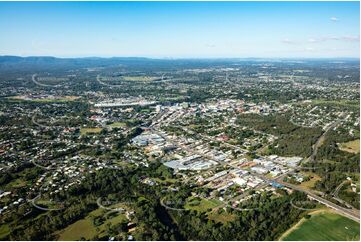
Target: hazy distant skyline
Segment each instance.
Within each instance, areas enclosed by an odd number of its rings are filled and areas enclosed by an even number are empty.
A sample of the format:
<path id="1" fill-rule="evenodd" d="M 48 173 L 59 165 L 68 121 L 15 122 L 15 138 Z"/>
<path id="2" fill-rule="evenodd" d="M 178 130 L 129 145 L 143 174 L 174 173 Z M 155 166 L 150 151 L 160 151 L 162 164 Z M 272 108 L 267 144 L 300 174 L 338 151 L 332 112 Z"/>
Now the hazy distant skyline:
<path id="1" fill-rule="evenodd" d="M 97 56 L 101 57 L 124 56 L 163 58 L 244 58 L 251 57 L 280 58 L 308 58 L 359 57 L 360 47 L 359 2 L 0 2 L 0 55 L 78 57 Z"/>

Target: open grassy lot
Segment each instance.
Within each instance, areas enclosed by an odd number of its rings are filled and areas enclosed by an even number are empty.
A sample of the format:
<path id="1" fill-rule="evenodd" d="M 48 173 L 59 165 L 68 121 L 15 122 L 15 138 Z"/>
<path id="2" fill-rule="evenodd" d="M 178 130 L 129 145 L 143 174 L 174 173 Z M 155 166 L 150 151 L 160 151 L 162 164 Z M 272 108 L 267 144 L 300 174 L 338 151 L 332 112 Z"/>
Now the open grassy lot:
<path id="1" fill-rule="evenodd" d="M 186 208 L 184 209 L 194 210 L 202 212 L 206 212 L 209 209 L 215 208 L 223 203 L 218 200 L 214 199 L 192 198 L 190 198 L 184 207 Z"/>
<path id="2" fill-rule="evenodd" d="M 8 183 L 6 187 L 9 189 L 14 188 L 18 188 L 25 187 L 27 185 L 27 181 L 23 178 L 19 178 L 12 181 L 13 182 Z"/>
<path id="3" fill-rule="evenodd" d="M 223 204 L 222 202 L 216 199 L 207 199 L 191 197 L 192 198 L 188 198 L 186 205 L 183 207 L 186 209 L 199 211 L 197 212 L 205 212 L 208 216 L 208 218 L 216 222 L 220 222 L 223 223 L 232 221 L 236 218 L 235 215 L 233 215 L 225 211 L 221 205 Z"/>
<path id="4" fill-rule="evenodd" d="M 69 102 L 74 101 L 80 98 L 81 97 L 75 96 L 61 96 L 57 97 L 39 98 L 29 98 L 25 96 L 14 96 L 12 97 L 8 97 L 9 100 L 16 101 L 25 101 L 29 102 L 46 103 L 52 103 L 65 102 Z"/>
<path id="5" fill-rule="evenodd" d="M 41 207 L 52 209 L 57 209 L 62 207 L 63 205 L 61 203 L 54 201 L 39 199 L 37 200 L 36 200 L 35 204 Z"/>
<path id="6" fill-rule="evenodd" d="M 345 143 L 341 143 L 339 146 L 339 149 L 350 153 L 356 153 L 354 154 L 360 153 L 360 140 L 358 139 L 356 140 L 350 141 Z"/>
<path id="7" fill-rule="evenodd" d="M 281 240 L 290 241 L 327 241 L 331 240 L 338 241 L 343 241 L 348 240 L 359 241 L 360 235 L 359 223 L 347 218 L 332 212 L 323 210 L 322 212 L 318 211 L 315 213 L 310 213 L 311 218 L 307 219 L 303 218 L 301 221 L 288 231 L 281 238 Z"/>
<path id="8" fill-rule="evenodd" d="M 109 127 L 115 128 L 119 128 L 127 126 L 126 125 L 126 123 L 122 122 L 115 122 L 109 125 Z"/>
<path id="9" fill-rule="evenodd" d="M 315 173 L 311 172 L 302 172 L 302 174 L 310 177 L 310 180 L 308 181 L 302 182 L 299 186 L 306 189 L 313 189 L 316 182 L 322 179 L 321 178 L 321 177 Z"/>
<path id="10" fill-rule="evenodd" d="M 222 223 L 234 221 L 236 217 L 235 215 L 228 213 L 221 208 L 220 207 L 219 211 L 213 211 L 208 214 L 208 218 L 215 221 L 216 222 L 220 222 Z"/>
<path id="11" fill-rule="evenodd" d="M 5 240 L 5 238 L 9 235 L 10 231 L 8 224 L 4 224 L 0 226 L 0 240 Z"/>
<path id="12" fill-rule="evenodd" d="M 163 180 L 159 178 L 151 178 L 154 180 L 158 183 L 164 183 L 162 184 L 171 183 L 175 183 L 177 180 L 178 179 L 166 178 Z"/>
<path id="13" fill-rule="evenodd" d="M 80 129 L 80 133 L 81 135 L 94 134 L 100 133 L 102 130 L 102 128 L 98 127 L 94 127 L 96 128 L 82 128 Z"/>
<path id="14" fill-rule="evenodd" d="M 160 77 L 144 76 L 123 76 L 123 78 L 122 76 L 123 80 L 128 81 L 152 81 L 158 79 L 160 79 Z"/>
<path id="15" fill-rule="evenodd" d="M 101 217 L 106 218 L 110 212 L 100 208 L 93 211 L 87 216 L 83 219 L 79 220 L 76 222 L 70 225 L 64 229 L 55 233 L 59 236 L 57 240 L 65 241 L 76 240 L 80 240 L 83 238 L 87 240 L 91 240 L 97 235 L 101 236 L 104 235 L 108 224 L 112 226 L 117 224 L 127 219 L 124 214 L 118 213 L 113 218 L 105 219 L 103 223 L 98 226 L 94 224 L 93 219 Z"/>
<path id="16" fill-rule="evenodd" d="M 359 107 L 359 103 L 358 101 L 342 100 L 332 100 L 317 99 L 313 100 L 312 99 L 312 103 L 318 105 L 329 105 L 346 106 L 355 107 Z"/>

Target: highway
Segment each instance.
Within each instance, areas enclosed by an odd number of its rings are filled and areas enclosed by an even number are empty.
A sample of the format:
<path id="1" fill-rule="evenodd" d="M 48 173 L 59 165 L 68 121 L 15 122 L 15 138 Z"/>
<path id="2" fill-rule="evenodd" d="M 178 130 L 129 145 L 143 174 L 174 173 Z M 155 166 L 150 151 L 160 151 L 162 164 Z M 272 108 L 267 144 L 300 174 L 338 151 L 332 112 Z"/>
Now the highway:
<path id="1" fill-rule="evenodd" d="M 350 209 L 344 208 L 329 201 L 315 194 L 311 191 L 306 189 L 301 188 L 295 185 L 284 182 L 280 179 L 279 178 L 276 182 L 294 190 L 300 191 L 305 193 L 311 198 L 331 208 L 340 214 L 345 216 L 357 222 L 360 222 L 360 211 L 355 209 Z"/>
<path id="2" fill-rule="evenodd" d="M 315 162 L 315 158 L 317 154 L 318 150 L 318 149 L 322 144 L 326 135 L 330 130 L 334 128 L 338 125 L 340 124 L 341 120 L 337 120 L 326 128 L 325 132 L 321 135 L 313 146 L 313 151 L 311 155 L 306 159 L 306 162 Z"/>

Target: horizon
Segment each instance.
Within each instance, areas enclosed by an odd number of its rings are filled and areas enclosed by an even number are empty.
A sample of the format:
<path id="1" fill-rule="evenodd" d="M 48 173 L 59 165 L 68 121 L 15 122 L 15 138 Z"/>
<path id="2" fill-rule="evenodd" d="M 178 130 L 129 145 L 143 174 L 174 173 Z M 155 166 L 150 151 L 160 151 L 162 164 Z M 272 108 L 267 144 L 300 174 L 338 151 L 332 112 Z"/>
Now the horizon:
<path id="1" fill-rule="evenodd" d="M 353 2 L 0 2 L 0 30 L 2 34 L 0 55 L 29 56 L 55 56 L 59 58 L 76 58 L 99 57 L 103 58 L 120 57 L 140 57 L 156 59 L 212 59 L 245 58 L 360 58 L 360 22 L 360 2 Z"/>
<path id="2" fill-rule="evenodd" d="M 111 56 L 107 57 L 99 56 L 74 56 L 64 57 L 48 55 L 32 55 L 26 56 L 14 55 L 8 54 L 10 55 L 0 55 L 0 57 L 7 57 L 30 58 L 44 58 L 67 59 L 90 59 L 95 58 L 99 59 L 126 58 L 130 58 L 128 59 L 135 58 L 141 59 L 158 60 L 238 60 L 243 60 L 252 59 L 263 60 L 261 59 L 270 60 L 328 60 L 337 59 L 344 60 L 342 59 L 355 60 L 360 60 L 360 57 L 178 57 L 180 58 L 174 57 L 156 57 L 134 56 Z"/>

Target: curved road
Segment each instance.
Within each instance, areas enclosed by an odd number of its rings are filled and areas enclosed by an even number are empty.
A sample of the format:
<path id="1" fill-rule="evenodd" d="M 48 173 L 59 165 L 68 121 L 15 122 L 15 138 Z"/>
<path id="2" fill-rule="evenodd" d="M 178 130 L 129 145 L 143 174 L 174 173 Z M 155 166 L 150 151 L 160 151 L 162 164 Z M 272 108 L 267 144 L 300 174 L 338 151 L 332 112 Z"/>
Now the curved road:
<path id="1" fill-rule="evenodd" d="M 160 200 L 160 202 L 161 206 L 165 207 L 167 209 L 177 211 L 183 211 L 187 209 L 174 208 L 170 207 L 165 204 L 164 203 L 164 198 Z"/>
<path id="2" fill-rule="evenodd" d="M 63 208 L 45 208 L 40 206 L 35 203 L 36 200 L 40 198 L 40 194 L 34 198 L 30 200 L 31 204 L 36 208 L 44 211 L 57 211 L 65 209 Z"/>
<path id="3" fill-rule="evenodd" d="M 305 193 L 311 198 L 333 209 L 337 212 L 357 222 L 360 222 L 360 211 L 355 209 L 349 209 L 342 207 L 327 200 L 317 195 L 312 191 L 302 188 L 292 184 L 287 183 L 282 181 L 282 179 L 280 179 L 276 181 L 276 182 L 294 190 L 297 190 Z"/>
<path id="4" fill-rule="evenodd" d="M 47 128 L 48 129 L 53 128 L 50 126 L 44 125 L 37 122 L 35 118 L 36 118 L 36 114 L 35 113 L 32 117 L 32 120 L 33 124 L 34 124 L 43 128 Z"/>
<path id="5" fill-rule="evenodd" d="M 51 85 L 47 84 L 39 83 L 36 79 L 37 74 L 33 74 L 32 77 L 32 81 L 37 85 L 45 87 L 59 87 L 62 85 Z"/>
<path id="6" fill-rule="evenodd" d="M 104 82 L 100 80 L 100 75 L 97 75 L 96 79 L 98 82 L 99 83 L 102 85 L 104 85 L 110 87 L 122 87 L 122 85 L 113 85 L 106 83 L 104 83 Z"/>

